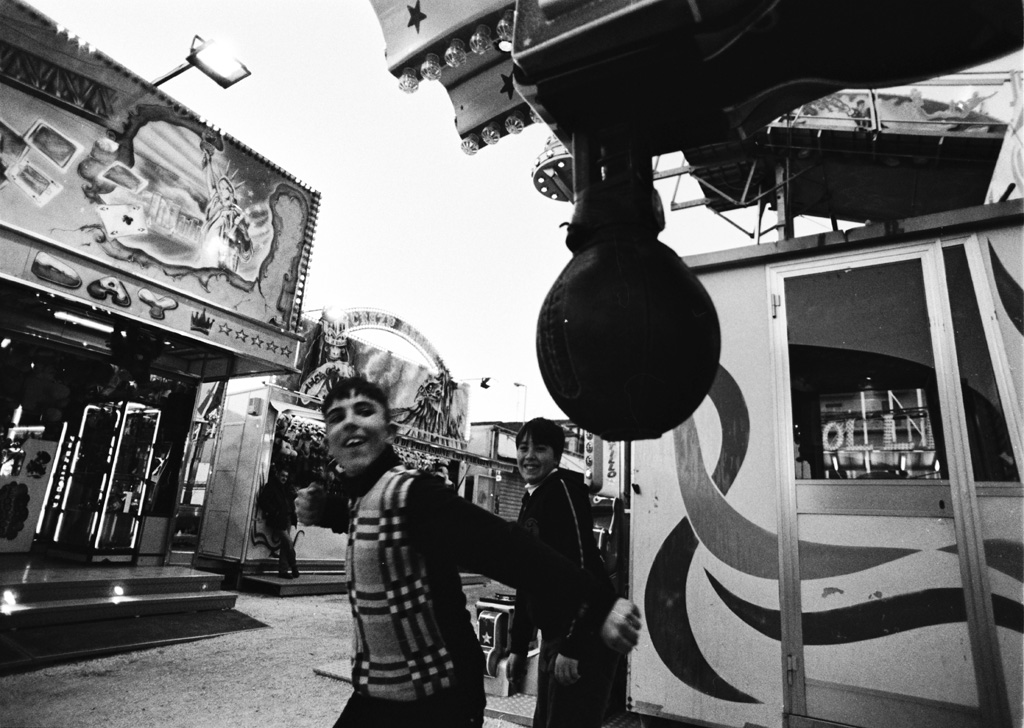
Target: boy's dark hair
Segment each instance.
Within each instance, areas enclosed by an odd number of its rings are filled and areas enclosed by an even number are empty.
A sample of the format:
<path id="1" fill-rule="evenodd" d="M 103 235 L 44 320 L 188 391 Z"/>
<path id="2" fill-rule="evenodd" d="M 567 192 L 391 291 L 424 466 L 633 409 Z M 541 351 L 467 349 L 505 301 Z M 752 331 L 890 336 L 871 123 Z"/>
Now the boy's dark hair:
<path id="1" fill-rule="evenodd" d="M 355 396 L 363 396 L 380 404 L 383 408 L 386 421 L 391 422 L 391 413 L 387 396 L 380 386 L 359 376 L 340 379 L 329 391 L 323 401 L 321 409 L 324 416 L 334 403 L 340 400 Z"/>
<path id="2" fill-rule="evenodd" d="M 554 452 L 556 459 L 560 458 L 564 450 L 565 442 L 565 433 L 559 425 L 550 420 L 543 418 L 534 418 L 523 425 L 516 436 L 516 443 L 517 449 L 529 436 L 537 444 L 550 446 Z"/>

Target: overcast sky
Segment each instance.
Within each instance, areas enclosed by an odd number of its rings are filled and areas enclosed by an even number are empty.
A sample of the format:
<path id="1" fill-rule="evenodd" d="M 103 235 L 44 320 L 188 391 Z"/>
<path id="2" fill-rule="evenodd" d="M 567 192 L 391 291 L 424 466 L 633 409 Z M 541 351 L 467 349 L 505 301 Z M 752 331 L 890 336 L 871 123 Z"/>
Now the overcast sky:
<path id="1" fill-rule="evenodd" d="M 31 5 L 145 79 L 156 79 L 184 61 L 194 35 L 229 42 L 253 75 L 225 91 L 195 68 L 162 85 L 165 92 L 322 194 L 304 309 L 332 306 L 384 308 L 408 321 L 434 344 L 456 379 L 493 378 L 489 390 L 472 387 L 471 420 L 520 420 L 524 407 L 528 416 L 564 417 L 545 390 L 536 361 L 534 339 L 537 314 L 546 292 L 570 257 L 559 224 L 569 221 L 572 206 L 544 198 L 532 187 L 531 170 L 548 137 L 546 127 L 533 125 L 470 158 L 460 150 L 451 103 L 441 84 L 423 83 L 416 94 L 403 94 L 387 70 L 382 32 L 369 0 L 32 0 Z M 668 225 L 660 239 L 682 255 L 750 244 L 748 237 L 703 208 L 668 213 Z M 702 196 L 694 181 L 685 180 L 678 199 Z M 666 207 L 672 197 L 675 180 L 658 183 Z M 819 221 L 807 221 L 802 230 L 815 233 L 829 229 Z M 753 213 L 729 215 L 751 230 Z"/>

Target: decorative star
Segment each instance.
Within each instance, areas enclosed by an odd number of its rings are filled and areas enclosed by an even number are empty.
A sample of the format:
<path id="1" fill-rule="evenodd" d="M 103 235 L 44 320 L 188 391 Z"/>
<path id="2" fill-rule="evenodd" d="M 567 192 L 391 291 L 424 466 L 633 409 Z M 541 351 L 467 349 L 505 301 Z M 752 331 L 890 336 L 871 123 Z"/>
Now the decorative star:
<path id="1" fill-rule="evenodd" d="M 253 334 L 252 341 L 253 345 L 257 348 L 262 348 L 262 344 L 264 343 L 262 339 L 258 334 Z"/>
<path id="2" fill-rule="evenodd" d="M 240 340 L 244 342 L 248 341 L 248 335 L 242 330 L 237 330 L 235 333 L 235 337 Z"/>
<path id="3" fill-rule="evenodd" d="M 481 643 L 485 645 L 491 645 L 492 639 L 490 633 L 484 632 L 481 637 Z"/>
<path id="4" fill-rule="evenodd" d="M 233 331 L 230 326 L 225 323 L 221 323 L 218 327 L 219 333 L 224 333 L 230 335 Z"/>
<path id="5" fill-rule="evenodd" d="M 420 11 L 420 0 L 417 0 L 415 6 L 407 6 L 410 17 L 407 27 L 411 27 L 415 26 L 418 35 L 420 31 L 420 23 L 428 17 Z"/>
<path id="6" fill-rule="evenodd" d="M 514 94 L 513 77 L 513 73 L 510 71 L 509 75 L 500 74 L 503 82 L 500 92 L 507 94 L 509 100 L 512 100 Z"/>
<path id="7" fill-rule="evenodd" d="M 278 347 L 275 343 L 271 341 L 266 341 L 266 350 L 277 353 Z"/>

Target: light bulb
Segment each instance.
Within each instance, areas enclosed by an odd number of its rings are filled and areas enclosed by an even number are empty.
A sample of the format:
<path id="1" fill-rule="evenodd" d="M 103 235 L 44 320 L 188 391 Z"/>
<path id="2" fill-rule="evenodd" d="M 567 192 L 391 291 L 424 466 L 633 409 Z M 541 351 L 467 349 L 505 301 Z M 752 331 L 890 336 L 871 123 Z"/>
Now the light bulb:
<path id="1" fill-rule="evenodd" d="M 399 80 L 399 88 L 406 93 L 413 93 L 418 89 L 419 81 L 415 69 L 405 67 Z"/>
<path id="2" fill-rule="evenodd" d="M 474 134 L 470 134 L 462 140 L 461 147 L 463 152 L 471 156 L 477 153 L 480 147 L 480 139 Z"/>
<path id="3" fill-rule="evenodd" d="M 467 60 L 467 55 L 465 45 L 461 39 L 455 38 L 451 42 L 445 53 L 445 62 L 449 67 L 456 68 L 463 64 Z"/>
<path id="4" fill-rule="evenodd" d="M 497 24 L 496 29 L 497 36 L 499 40 L 498 47 L 504 52 L 511 52 L 512 48 L 514 24 L 514 11 L 510 9 L 505 11 L 501 19 Z"/>
<path id="5" fill-rule="evenodd" d="M 504 124 L 506 131 L 510 134 L 519 134 L 525 127 L 525 122 L 521 114 L 517 111 L 511 113 L 505 120 Z"/>
<path id="6" fill-rule="evenodd" d="M 490 145 L 496 144 L 500 139 L 501 135 L 496 124 L 492 123 L 484 127 L 481 133 L 484 142 Z"/>
<path id="7" fill-rule="evenodd" d="M 488 27 L 484 25 L 480 25 L 473 34 L 470 39 L 470 48 L 476 54 L 481 55 L 487 52 L 494 45 L 490 35 L 490 31 Z"/>
<path id="8" fill-rule="evenodd" d="M 440 62 L 436 54 L 429 53 L 421 65 L 420 70 L 424 79 L 435 81 L 440 78 L 442 69 Z"/>

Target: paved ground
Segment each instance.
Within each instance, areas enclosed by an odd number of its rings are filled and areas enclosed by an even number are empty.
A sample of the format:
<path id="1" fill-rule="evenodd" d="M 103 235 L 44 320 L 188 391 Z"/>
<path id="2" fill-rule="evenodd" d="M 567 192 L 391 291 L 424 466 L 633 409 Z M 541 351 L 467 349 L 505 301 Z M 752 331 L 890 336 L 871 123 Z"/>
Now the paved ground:
<path id="1" fill-rule="evenodd" d="M 240 593 L 235 608 L 269 626 L 189 643 L 161 647 L 0 677 L 0 728 L 138 728 L 250 728 L 255 727 L 330 728 L 352 691 L 347 683 L 315 674 L 314 668 L 350 655 L 352 628 L 348 600 L 344 595 L 323 595 L 286 598 Z M 486 586 L 466 586 L 470 606 L 491 588 Z M 486 728 L 512 728 L 510 723 L 488 717 Z"/>

